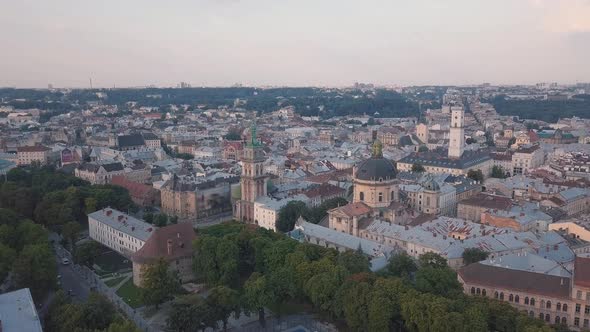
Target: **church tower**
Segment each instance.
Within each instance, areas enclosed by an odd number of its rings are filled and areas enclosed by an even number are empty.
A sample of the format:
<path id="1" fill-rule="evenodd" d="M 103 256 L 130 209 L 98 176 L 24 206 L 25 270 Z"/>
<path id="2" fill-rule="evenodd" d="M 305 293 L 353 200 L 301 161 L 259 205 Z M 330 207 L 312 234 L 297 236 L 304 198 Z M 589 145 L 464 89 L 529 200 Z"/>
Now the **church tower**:
<path id="1" fill-rule="evenodd" d="M 251 129 L 251 136 L 250 140 L 244 148 L 242 157 L 241 190 L 241 199 L 236 202 L 234 216 L 238 221 L 250 222 L 254 222 L 254 203 L 256 199 L 267 195 L 267 184 L 268 178 L 264 171 L 264 165 L 265 159 L 262 144 L 257 140 L 256 133 L 256 128 L 254 124 Z"/>
<path id="2" fill-rule="evenodd" d="M 464 147 L 464 112 L 463 108 L 454 108 L 451 112 L 451 121 L 450 136 L 448 154 L 448 158 L 459 158 L 463 155 Z"/>

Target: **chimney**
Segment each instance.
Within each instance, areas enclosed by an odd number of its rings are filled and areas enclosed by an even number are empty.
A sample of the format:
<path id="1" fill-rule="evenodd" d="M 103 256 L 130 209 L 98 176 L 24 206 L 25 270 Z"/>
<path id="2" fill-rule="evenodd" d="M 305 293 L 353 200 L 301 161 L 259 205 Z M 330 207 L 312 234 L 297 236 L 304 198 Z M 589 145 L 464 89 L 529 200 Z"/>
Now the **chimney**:
<path id="1" fill-rule="evenodd" d="M 173 248 L 172 241 L 171 239 L 168 239 L 167 244 L 167 251 L 168 255 L 172 255 Z"/>
<path id="2" fill-rule="evenodd" d="M 117 219 L 118 219 L 119 223 L 120 222 L 124 219 L 124 216 L 123 215 L 119 215 Z"/>

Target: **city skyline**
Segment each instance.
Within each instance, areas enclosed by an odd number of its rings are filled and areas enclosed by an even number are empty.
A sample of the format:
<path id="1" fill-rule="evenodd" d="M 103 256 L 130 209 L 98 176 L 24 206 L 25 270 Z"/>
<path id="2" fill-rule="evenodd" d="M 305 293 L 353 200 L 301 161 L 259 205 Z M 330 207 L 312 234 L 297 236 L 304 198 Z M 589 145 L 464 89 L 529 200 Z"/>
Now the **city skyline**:
<path id="1" fill-rule="evenodd" d="M 196 86 L 228 86 L 237 83 L 249 86 L 348 86 L 355 82 L 369 82 L 381 85 L 466 85 L 487 82 L 495 84 L 532 84 L 538 82 L 576 83 L 590 81 L 590 68 L 586 61 L 590 56 L 590 0 L 567 0 L 559 1 L 537 0 L 479 2 L 456 0 L 443 4 L 433 1 L 404 2 L 370 1 L 361 4 L 353 1 L 209 1 L 174 1 L 163 9 L 154 2 L 137 1 L 88 3 L 61 0 L 49 3 L 30 1 L 6 4 L 0 14 L 0 29 L 11 32 L 0 36 L 0 40 L 5 50 L 0 57 L 0 86 L 44 88 L 49 84 L 59 87 L 89 87 L 89 77 L 93 80 L 93 87 L 172 86 L 184 81 Z"/>

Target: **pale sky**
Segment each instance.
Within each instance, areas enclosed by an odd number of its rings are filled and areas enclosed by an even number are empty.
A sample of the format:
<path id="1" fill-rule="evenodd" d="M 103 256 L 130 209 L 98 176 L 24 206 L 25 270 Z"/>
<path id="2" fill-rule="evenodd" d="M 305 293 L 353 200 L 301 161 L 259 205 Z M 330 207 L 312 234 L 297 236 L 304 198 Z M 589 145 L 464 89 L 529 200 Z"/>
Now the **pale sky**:
<path id="1" fill-rule="evenodd" d="M 50 83 L 57 87 L 87 87 L 91 76 L 95 87 L 156 85 L 170 86 L 182 81 L 198 86 L 225 86 L 237 83 L 248 85 L 341 86 L 359 82 L 398 85 L 429 84 L 469 84 L 487 82 L 498 84 L 549 82 L 573 83 L 590 81 L 590 0 L 224 0 L 0 0 L 0 86 L 45 87 Z"/>

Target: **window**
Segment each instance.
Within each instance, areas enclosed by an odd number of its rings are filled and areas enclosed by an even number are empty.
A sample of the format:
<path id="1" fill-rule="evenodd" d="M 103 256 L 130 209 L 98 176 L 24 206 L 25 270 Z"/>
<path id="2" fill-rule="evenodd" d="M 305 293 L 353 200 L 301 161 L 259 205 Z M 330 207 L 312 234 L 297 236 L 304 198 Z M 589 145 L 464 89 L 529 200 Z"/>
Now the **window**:
<path id="1" fill-rule="evenodd" d="M 550 316 L 551 315 L 547 314 L 545 316 L 545 321 L 548 322 L 550 321 Z"/>
<path id="2" fill-rule="evenodd" d="M 481 289 L 479 288 L 476 289 L 476 294 L 479 295 L 481 294 Z"/>
<path id="3" fill-rule="evenodd" d="M 580 313 L 581 309 L 581 305 L 580 304 L 576 304 L 575 311 L 576 313 Z"/>
<path id="4" fill-rule="evenodd" d="M 533 311 L 529 311 L 529 315 L 530 317 L 534 317 L 534 312 Z"/>
<path id="5" fill-rule="evenodd" d="M 562 309 L 563 312 L 567 312 L 568 307 L 567 304 L 564 303 Z"/>
<path id="6" fill-rule="evenodd" d="M 486 289 L 483 289 L 482 291 L 482 295 L 485 296 L 486 296 Z"/>
<path id="7" fill-rule="evenodd" d="M 524 304 L 528 305 L 529 303 L 529 298 L 527 297 L 525 297 L 524 302 Z"/>
<path id="8" fill-rule="evenodd" d="M 543 320 L 544 318 L 544 314 L 542 313 L 539 314 L 539 319 Z"/>
<path id="9" fill-rule="evenodd" d="M 559 324 L 560 322 L 560 316 L 556 316 L 555 319 L 555 324 Z"/>
<path id="10" fill-rule="evenodd" d="M 585 328 L 589 327 L 589 321 L 588 319 L 584 319 L 583 322 L 583 327 Z"/>
<path id="11" fill-rule="evenodd" d="M 380 192 L 378 195 L 378 201 L 381 202 L 383 201 L 383 193 Z"/>
<path id="12" fill-rule="evenodd" d="M 583 312 L 587 315 L 590 314 L 590 306 L 586 305 L 585 306 L 585 312 Z"/>
<path id="13" fill-rule="evenodd" d="M 561 319 L 561 323 L 565 325 L 566 325 L 567 322 L 566 317 L 562 317 Z"/>
<path id="14" fill-rule="evenodd" d="M 364 201 L 364 192 L 360 192 L 359 197 L 360 201 Z"/>
<path id="15" fill-rule="evenodd" d="M 574 319 L 574 324 L 575 326 L 579 326 L 579 324 L 580 318 L 576 317 Z"/>
<path id="16" fill-rule="evenodd" d="M 530 304 L 531 306 L 535 306 L 535 298 L 531 298 L 530 300 Z"/>
<path id="17" fill-rule="evenodd" d="M 495 290 L 494 297 L 494 298 L 498 299 L 499 295 L 500 294 L 496 291 Z"/>
<path id="18" fill-rule="evenodd" d="M 504 300 L 504 295 L 502 291 L 500 294 L 500 300 Z"/>
<path id="19" fill-rule="evenodd" d="M 556 310 L 559 311 L 561 310 L 561 304 L 559 301 L 556 305 Z"/>
<path id="20" fill-rule="evenodd" d="M 546 306 L 547 309 L 551 309 L 551 301 L 547 301 Z"/>
<path id="21" fill-rule="evenodd" d="M 582 297 L 582 292 L 578 290 L 576 296 L 577 299 L 581 299 Z"/>
<path id="22" fill-rule="evenodd" d="M 394 191 L 391 191 L 391 195 L 390 198 L 393 202 L 395 196 L 394 195 Z"/>
<path id="23" fill-rule="evenodd" d="M 509 297 L 508 301 L 509 299 L 509 302 L 513 302 L 514 299 L 513 294 L 510 294 Z"/>

